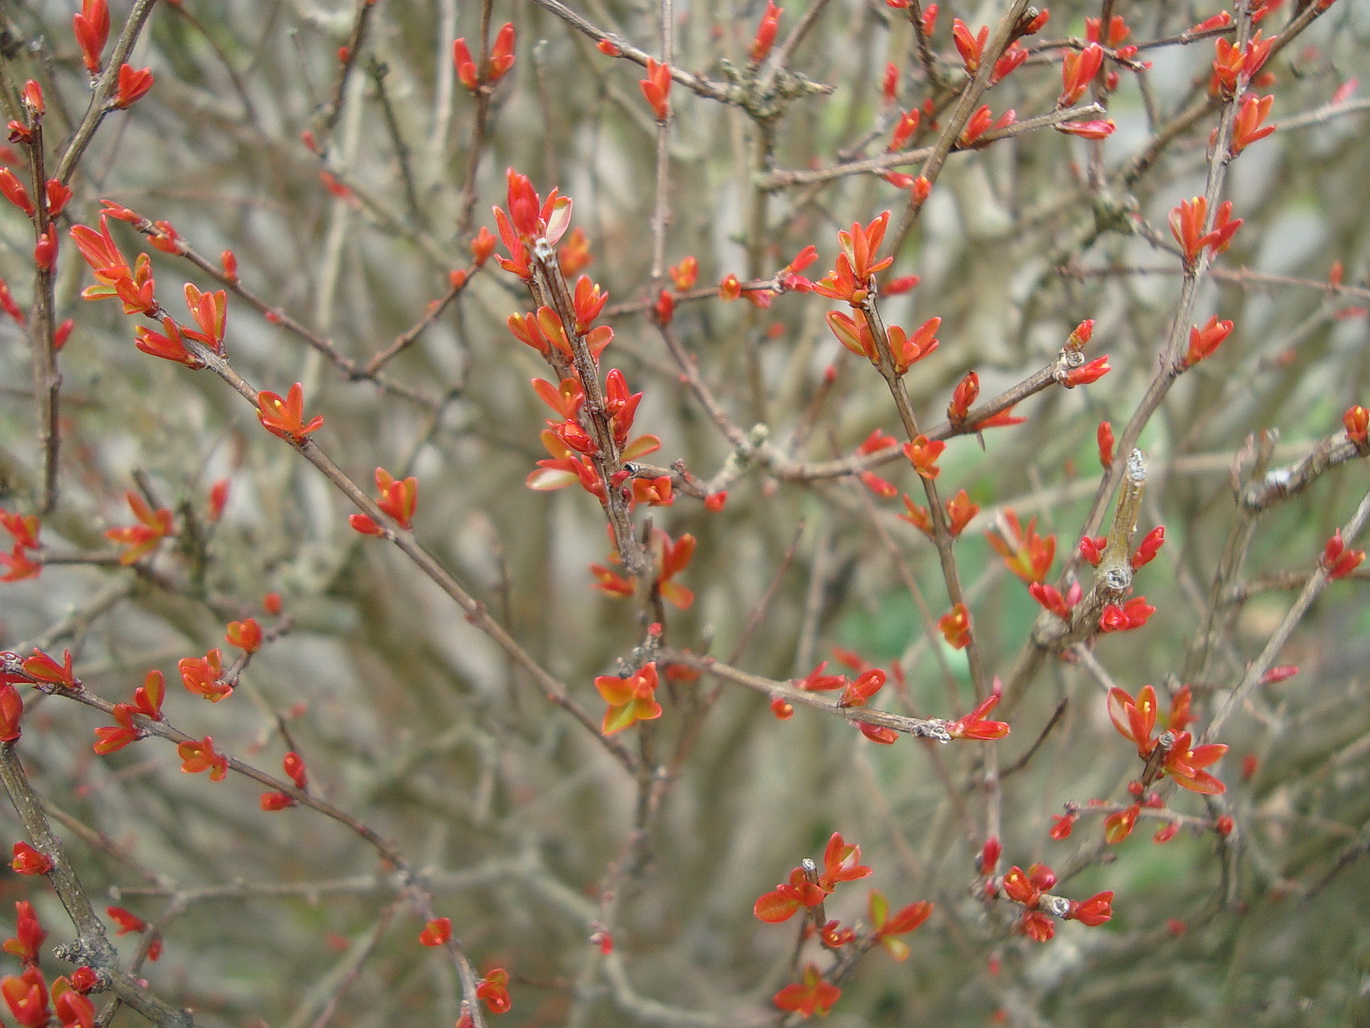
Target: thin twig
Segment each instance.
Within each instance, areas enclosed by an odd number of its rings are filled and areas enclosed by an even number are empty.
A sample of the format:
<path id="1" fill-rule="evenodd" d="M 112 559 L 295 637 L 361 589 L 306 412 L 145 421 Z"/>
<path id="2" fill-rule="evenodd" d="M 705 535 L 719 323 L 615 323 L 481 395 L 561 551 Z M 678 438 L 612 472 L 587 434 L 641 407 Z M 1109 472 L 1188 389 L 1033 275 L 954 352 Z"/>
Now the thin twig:
<path id="1" fill-rule="evenodd" d="M 144 984 L 119 968 L 117 952 L 106 936 L 105 929 L 48 821 L 42 802 L 33 790 L 15 750 L 15 742 L 0 743 L 0 779 L 34 847 L 50 859 L 53 865 L 48 877 L 77 931 L 77 939 L 64 948 L 65 959 L 97 968 L 118 998 L 156 1025 L 192 1028 L 194 1022 L 188 1011 L 175 1009 L 150 991 Z"/>

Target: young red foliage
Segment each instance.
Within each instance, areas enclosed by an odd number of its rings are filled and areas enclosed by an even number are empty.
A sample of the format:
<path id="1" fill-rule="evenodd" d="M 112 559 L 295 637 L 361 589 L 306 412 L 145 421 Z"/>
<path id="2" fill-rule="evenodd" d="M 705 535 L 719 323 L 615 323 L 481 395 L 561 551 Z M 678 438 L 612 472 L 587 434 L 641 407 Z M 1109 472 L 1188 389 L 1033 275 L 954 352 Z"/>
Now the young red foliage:
<path id="1" fill-rule="evenodd" d="M 144 498 L 136 491 L 130 490 L 124 495 L 139 524 L 112 528 L 105 531 L 105 536 L 112 541 L 127 546 L 119 558 L 121 564 L 129 565 L 137 562 L 157 549 L 165 538 L 174 535 L 176 528 L 172 512 L 167 508 L 160 508 L 154 511 Z"/>
<path id="2" fill-rule="evenodd" d="M 38 965 L 41 945 L 48 933 L 43 929 L 30 901 L 20 900 L 15 902 L 16 914 L 16 924 L 15 935 L 3 943 L 3 951 L 19 957 L 26 967 Z"/>
<path id="3" fill-rule="evenodd" d="M 992 547 L 1002 558 L 1010 571 L 1027 583 L 1044 581 L 1054 559 L 1055 547 L 1055 535 L 1041 536 L 1035 531 L 1036 519 L 1032 517 L 1024 529 L 1012 508 L 1005 508 L 998 527 L 984 534 Z"/>
<path id="4" fill-rule="evenodd" d="M 209 778 L 213 781 L 220 781 L 227 775 L 229 758 L 215 750 L 211 736 L 206 736 L 201 740 L 192 740 L 180 743 L 176 749 L 182 760 L 182 772 L 189 773 L 210 772 Z"/>
<path id="5" fill-rule="evenodd" d="M 595 679 L 595 684 L 607 706 L 601 730 L 608 736 L 631 726 L 637 722 L 659 718 L 662 714 L 661 706 L 654 696 L 658 683 L 658 675 L 655 662 L 650 662 L 628 676 L 600 676 Z"/>
<path id="6" fill-rule="evenodd" d="M 493 968 L 477 983 L 475 994 L 492 1013 L 499 1014 L 505 1013 L 512 1008 L 512 1001 L 508 991 L 509 977 L 508 972 L 502 968 Z"/>
<path id="7" fill-rule="evenodd" d="M 82 0 L 82 10 L 73 16 L 73 31 L 82 55 L 84 65 L 91 76 L 97 76 L 101 69 L 101 54 L 107 41 L 110 29 L 110 19 L 107 0 Z"/>
<path id="8" fill-rule="evenodd" d="M 451 920 L 447 916 L 429 920 L 419 936 L 419 940 L 422 945 L 430 947 L 444 946 L 451 939 L 452 933 Z"/>
<path id="9" fill-rule="evenodd" d="M 283 398 L 273 392 L 265 391 L 259 392 L 257 399 L 259 421 L 270 432 L 297 446 L 302 445 L 306 437 L 322 426 L 325 420 L 319 414 L 306 423 L 303 419 L 303 386 L 297 382 L 290 387 L 287 397 Z"/>
<path id="10" fill-rule="evenodd" d="M 1010 733 L 1010 727 L 1006 722 L 987 720 L 987 717 L 999 703 L 1001 696 L 999 681 L 995 679 L 995 689 L 968 714 L 946 725 L 948 733 L 953 739 L 974 739 L 984 741 L 990 741 L 1002 738 Z"/>
<path id="11" fill-rule="evenodd" d="M 667 121 L 670 115 L 669 96 L 671 85 L 670 65 L 658 62 L 649 56 L 646 60 L 647 77 L 639 82 L 642 92 L 652 109 L 657 121 L 662 124 Z"/>
<path id="12" fill-rule="evenodd" d="M 13 844 L 13 859 L 10 865 L 15 872 L 21 875 L 47 875 L 53 868 L 53 860 L 48 856 L 40 852 L 27 842 L 20 841 Z"/>
<path id="13" fill-rule="evenodd" d="M 126 63 L 119 68 L 117 92 L 109 105 L 114 109 L 126 109 L 149 92 L 154 82 L 154 76 L 149 68 L 135 69 Z"/>
<path id="14" fill-rule="evenodd" d="M 841 989 L 825 980 L 816 965 L 810 963 L 805 966 L 801 981 L 786 986 L 777 992 L 772 1001 L 778 1009 L 794 1012 L 805 1018 L 818 1014 L 826 1015 L 841 995 Z"/>
<path id="15" fill-rule="evenodd" d="M 749 56 L 752 62 L 759 63 L 769 55 L 778 31 L 779 20 L 785 9 L 776 7 L 773 0 L 767 0 L 767 4 L 749 51 Z"/>

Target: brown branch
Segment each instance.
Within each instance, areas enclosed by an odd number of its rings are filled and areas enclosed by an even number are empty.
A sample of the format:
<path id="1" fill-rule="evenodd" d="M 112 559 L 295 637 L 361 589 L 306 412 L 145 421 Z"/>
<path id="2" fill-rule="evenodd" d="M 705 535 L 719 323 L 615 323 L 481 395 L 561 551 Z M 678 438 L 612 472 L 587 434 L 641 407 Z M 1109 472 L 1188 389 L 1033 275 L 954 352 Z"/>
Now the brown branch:
<path id="1" fill-rule="evenodd" d="M 663 661 L 682 664 L 710 674 L 722 680 L 760 692 L 770 698 L 819 709 L 836 715 L 851 723 L 861 723 L 890 728 L 899 733 L 946 743 L 951 741 L 946 720 L 938 718 L 914 718 L 874 708 L 843 706 L 836 701 L 797 687 L 790 683 L 752 674 L 711 657 L 680 650 L 664 650 L 662 656 Z"/>
<path id="2" fill-rule="evenodd" d="M 106 114 L 110 113 L 109 101 L 116 91 L 121 67 L 127 60 L 136 41 L 155 5 L 157 0 L 136 0 L 109 56 L 104 70 L 92 87 L 91 99 L 87 110 L 59 161 L 54 177 L 67 185 Z"/>
<path id="3" fill-rule="evenodd" d="M 318 114 L 316 122 L 321 137 L 332 130 L 341 114 L 346 94 L 347 85 L 353 69 L 358 62 L 364 42 L 372 9 L 375 5 L 374 0 L 356 0 L 352 26 L 348 39 L 342 50 L 342 56 L 329 100 Z M 325 144 L 324 139 L 320 138 L 318 143 Z"/>
<path id="4" fill-rule="evenodd" d="M 117 953 L 107 937 L 104 925 L 95 911 L 49 822 L 41 800 L 33 790 L 15 751 L 15 742 L 0 743 L 0 779 L 33 845 L 53 862 L 48 878 L 77 931 L 77 939 L 61 949 L 58 955 L 74 964 L 91 966 L 120 1000 L 157 1025 L 179 1028 L 191 1028 L 194 1023 L 189 1011 L 176 1009 L 152 993 L 144 983 L 119 968 Z"/>

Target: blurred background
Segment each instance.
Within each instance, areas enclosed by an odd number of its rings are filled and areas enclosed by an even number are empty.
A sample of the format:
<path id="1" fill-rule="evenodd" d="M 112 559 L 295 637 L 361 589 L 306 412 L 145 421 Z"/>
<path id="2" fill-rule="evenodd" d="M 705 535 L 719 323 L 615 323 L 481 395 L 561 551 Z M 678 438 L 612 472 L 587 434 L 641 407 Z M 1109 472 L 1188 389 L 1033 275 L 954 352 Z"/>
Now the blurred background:
<path id="1" fill-rule="evenodd" d="M 784 1023 L 769 1000 L 806 962 L 833 963 L 811 940 L 795 965 L 797 923 L 762 924 L 752 904 L 840 831 L 876 872 L 830 897 L 829 918 L 865 920 L 868 885 L 899 906 L 935 901 L 902 964 L 877 949 L 843 976 L 832 1025 L 1337 1025 L 1370 1017 L 1370 936 L 1361 917 L 1370 848 L 1370 617 L 1362 572 L 1330 586 L 1276 657 L 1299 675 L 1253 692 L 1222 728 L 1221 808 L 1190 792 L 1167 795 L 1182 831 L 1158 846 L 1156 817 L 1110 848 L 1090 801 L 1123 804 L 1141 762 L 1109 723 L 1097 674 L 1052 656 L 1024 684 L 1002 743 L 872 745 L 843 720 L 805 708 L 777 721 L 765 695 L 705 678 L 662 685 L 663 718 L 617 736 L 669 778 L 645 818 L 639 784 L 396 549 L 350 530 L 351 505 L 215 376 L 140 354 L 118 305 L 79 298 L 92 278 L 63 227 L 56 310 L 76 323 L 62 354 L 60 501 L 43 523 L 46 568 L 0 593 L 0 646 L 72 653 L 86 688 L 122 702 L 154 667 L 167 673 L 170 721 L 273 774 L 290 747 L 305 756 L 312 789 L 394 842 L 424 876 L 476 968 L 511 971 L 511 1025 L 739 1025 Z M 174 228 L 211 262 L 231 248 L 242 286 L 306 333 L 230 294 L 225 350 L 254 390 L 304 385 L 307 414 L 326 418 L 315 440 L 369 493 L 375 467 L 420 479 L 417 537 L 597 720 L 596 675 L 613 674 L 644 637 L 633 603 L 592 588 L 611 548 L 599 506 L 581 490 L 529 491 L 547 411 L 527 384 L 548 369 L 504 324 L 533 305 L 523 284 L 490 261 L 379 374 L 354 376 L 304 334 L 361 367 L 420 322 L 504 197 L 506 167 L 571 196 L 616 337 L 602 360 L 644 393 L 636 424 L 705 481 L 737 458 L 689 390 L 650 317 L 657 188 L 657 130 L 634 59 L 609 56 L 548 2 L 378 2 L 341 81 L 358 7 L 336 2 L 158 4 L 128 61 L 157 77 L 149 95 L 105 120 L 71 180 L 70 223 L 96 225 L 104 198 Z M 1014 409 L 1026 422 L 949 441 L 937 486 L 982 506 L 955 549 L 985 668 L 1007 679 L 1041 610 L 984 539 L 1008 509 L 1057 540 L 1052 582 L 1075 549 L 1101 476 L 1095 427 L 1128 423 L 1155 373 L 1182 289 L 1167 213 L 1203 189 L 1217 111 L 1177 124 L 1206 95 L 1215 36 L 1181 37 L 1217 5 L 1055 2 L 1024 63 L 984 96 L 994 113 L 1049 114 L 1061 89 L 1061 57 L 1103 12 L 1124 16 L 1136 52 L 1104 99 L 1117 131 L 1098 144 L 1042 128 L 951 157 L 914 229 L 892 250 L 910 190 L 839 165 L 883 152 L 900 113 L 932 103 L 910 145 L 929 145 L 965 77 L 950 22 L 995 26 L 1005 4 L 941 5 L 924 62 L 908 12 L 879 2 L 791 0 L 776 45 L 813 17 L 775 81 L 792 88 L 758 119 L 716 96 L 757 85 L 747 59 L 764 3 L 676 0 L 671 65 L 710 82 L 715 97 L 672 86 L 664 263 L 699 260 L 698 296 L 678 298 L 672 327 L 735 426 L 756 427 L 794 463 L 848 456 L 874 429 L 904 438 L 884 382 L 832 337 L 823 297 L 790 292 L 762 307 L 705 295 L 724 277 L 767 279 L 812 243 L 815 280 L 833 266 L 838 231 L 892 209 L 890 275 L 920 275 L 918 288 L 882 301 L 886 322 L 912 329 L 938 315 L 940 348 L 905 379 L 920 423 L 938 425 L 956 382 L 974 368 L 988 398 L 1048 365 L 1080 320 L 1095 319 L 1088 357 L 1109 354 L 1112 372 L 1093 386 L 1043 391 Z M 1365 6 L 1342 0 L 1276 52 L 1257 87 L 1279 129 L 1232 162 L 1223 195 L 1245 223 L 1202 287 L 1194 318 L 1235 322 L 1221 350 L 1179 380 L 1140 437 L 1150 468 L 1139 530 L 1165 525 L 1166 545 L 1135 586 L 1158 611 L 1143 629 L 1101 637 L 1091 655 L 1121 689 L 1192 687 L 1200 733 L 1288 613 L 1334 529 L 1351 519 L 1370 481 L 1355 460 L 1257 513 L 1237 509 L 1235 458 L 1253 435 L 1269 434 L 1276 471 L 1342 437 L 1342 411 L 1370 401 L 1366 288 Z M 204 1025 L 451 1025 L 461 994 L 451 963 L 415 941 L 423 923 L 373 848 L 310 810 L 263 813 L 253 782 L 182 775 L 173 748 L 156 739 L 97 758 L 92 709 L 31 697 L 20 752 L 98 909 L 116 902 L 163 928 L 166 954 L 139 973 Z M 750 466 L 715 513 L 690 496 L 636 517 L 698 546 L 680 581 L 696 594 L 689 610 L 668 609 L 668 642 L 783 682 L 843 654 L 903 675 L 873 705 L 915 716 L 959 717 L 976 702 L 963 652 L 948 648 L 934 622 L 950 605 L 933 545 L 855 476 L 808 478 Z M 43 85 L 50 154 L 60 155 L 90 96 L 67 2 L 13 0 L 0 11 L 8 118 L 26 79 Z M 1043 945 L 1013 932 L 1014 910 L 977 899 L 976 858 L 988 834 L 1003 840 L 1001 866 L 1050 863 L 1070 898 L 1114 890 L 1113 920 L 1095 929 L 1067 922 Z M 25 327 L 0 322 L 0 503 L 32 512 L 41 469 Z M 254 658 L 231 700 L 208 707 L 180 688 L 175 662 L 221 645 L 226 620 L 258 616 L 266 593 L 279 592 L 293 627 Z M 116 566 L 104 529 L 132 522 L 123 494 L 138 482 L 208 537 L 200 560 L 183 535 L 140 569 Z M 516 64 L 481 104 L 456 78 L 451 42 L 463 36 L 478 59 L 485 18 L 517 29 Z M 566 6 L 629 53 L 662 53 L 658 4 L 592 0 Z M 178 318 L 183 282 L 220 289 L 209 275 L 111 221 L 125 255 L 149 251 L 159 295 Z M 0 215 L 0 269 L 21 308 L 32 304 L 32 225 L 9 205 Z M 7 874 L 6 896 L 33 899 L 55 943 L 72 933 L 54 896 Z M 878 473 L 924 504 L 914 473 L 897 458 Z M 1259 30 L 1277 36 L 1304 5 L 1271 3 Z M 1085 808 L 1069 839 L 1047 835 L 1068 802 Z M 207 523 L 208 492 L 218 478 L 231 490 L 221 521 Z M 991 796 L 982 763 L 989 745 L 1008 774 Z M 1236 574 L 1215 581 L 1227 546 L 1246 548 Z M 1210 827 L 1220 811 L 1237 826 L 1224 841 Z M 611 916 L 612 954 L 591 938 Z M 2 156 L 27 181 L 22 146 Z M 6 807 L 6 845 L 22 830 Z M 130 8 L 113 3 L 114 37 Z"/>

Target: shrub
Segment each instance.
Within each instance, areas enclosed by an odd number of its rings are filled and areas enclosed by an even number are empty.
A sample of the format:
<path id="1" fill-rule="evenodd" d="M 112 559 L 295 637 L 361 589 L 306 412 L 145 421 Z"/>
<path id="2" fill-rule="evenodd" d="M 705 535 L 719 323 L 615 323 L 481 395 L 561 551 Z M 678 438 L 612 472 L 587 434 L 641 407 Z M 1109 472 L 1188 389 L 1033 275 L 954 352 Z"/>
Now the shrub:
<path id="1" fill-rule="evenodd" d="M 78 13 L 32 4 L 5 13 L 5 374 L 0 776 L 14 806 L 15 926 L 1 992 L 17 1024 L 92 1024 L 97 1001 L 128 1024 L 756 1025 L 829 1014 L 841 1024 L 1304 1023 L 1363 1017 L 1365 861 L 1368 632 L 1360 535 L 1368 513 L 1362 101 L 1347 74 L 1367 25 L 1354 3 L 1254 1 L 1194 22 L 1179 6 L 996 3 L 982 15 L 928 4 L 482 4 L 220 5 L 84 0 Z"/>

